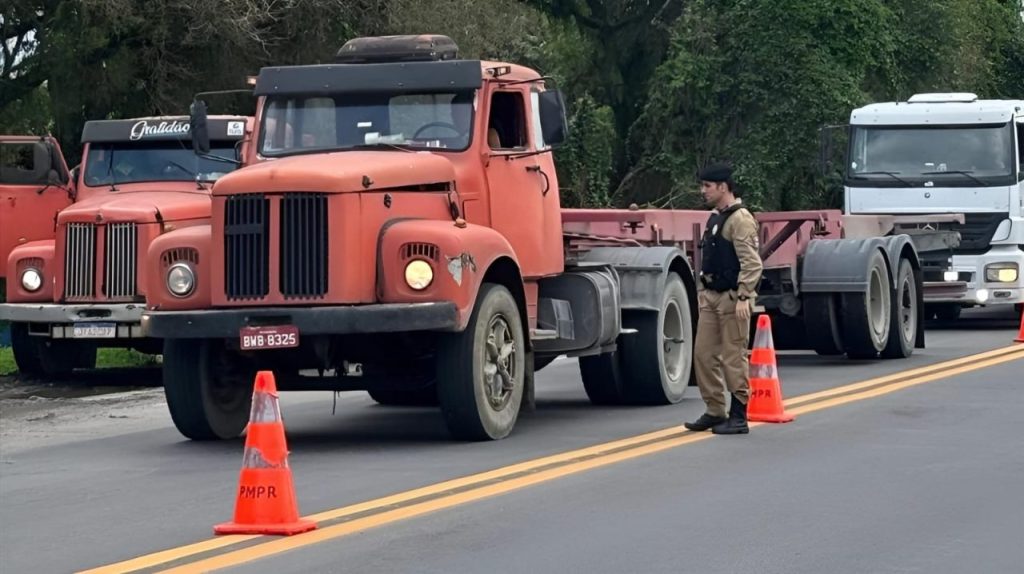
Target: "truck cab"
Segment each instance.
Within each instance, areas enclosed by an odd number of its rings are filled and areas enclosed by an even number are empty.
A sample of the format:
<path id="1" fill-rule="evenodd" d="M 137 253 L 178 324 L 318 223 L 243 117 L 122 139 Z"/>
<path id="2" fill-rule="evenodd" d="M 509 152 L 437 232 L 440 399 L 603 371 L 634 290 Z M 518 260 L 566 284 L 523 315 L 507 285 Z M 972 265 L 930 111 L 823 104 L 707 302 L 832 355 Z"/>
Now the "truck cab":
<path id="1" fill-rule="evenodd" d="M 8 256 L 5 268 L 9 279 L 7 303 L 0 305 L 0 318 L 11 322 L 12 342 L 19 371 L 27 375 L 52 375 L 94 366 L 97 347 L 130 347 L 146 352 L 160 352 L 159 344 L 143 339 L 139 323 L 148 286 L 146 276 L 138 272 L 150 242 L 168 231 L 208 224 L 210 213 L 210 190 L 214 182 L 247 161 L 253 119 L 241 115 L 210 118 L 208 129 L 213 149 L 200 156 L 193 152 L 188 116 L 87 121 L 82 132 L 83 160 L 70 174 L 76 190 L 75 201 L 47 222 L 56 232 L 55 237 L 22 242 Z"/>
<path id="2" fill-rule="evenodd" d="M 965 290 L 938 290 L 926 299 L 932 314 L 944 319 L 955 319 L 962 307 L 977 305 L 1018 304 L 1024 303 L 1024 196 L 1022 192 L 1024 153 L 1024 100 L 983 100 L 970 93 L 917 94 L 905 102 L 875 103 L 852 111 L 850 144 L 845 181 L 845 210 L 850 214 L 913 216 L 957 213 L 963 221 L 919 224 L 932 228 L 959 231 L 960 243 L 953 249 L 950 266 L 925 272 L 926 284 L 964 284 Z"/>
<path id="3" fill-rule="evenodd" d="M 52 239 L 55 235 L 55 218 L 57 213 L 72 203 L 75 195 L 75 187 L 58 142 L 51 136 L 15 136 L 5 135 L 0 137 L 0 281 L 7 280 L 7 259 L 15 248 L 29 242 Z"/>

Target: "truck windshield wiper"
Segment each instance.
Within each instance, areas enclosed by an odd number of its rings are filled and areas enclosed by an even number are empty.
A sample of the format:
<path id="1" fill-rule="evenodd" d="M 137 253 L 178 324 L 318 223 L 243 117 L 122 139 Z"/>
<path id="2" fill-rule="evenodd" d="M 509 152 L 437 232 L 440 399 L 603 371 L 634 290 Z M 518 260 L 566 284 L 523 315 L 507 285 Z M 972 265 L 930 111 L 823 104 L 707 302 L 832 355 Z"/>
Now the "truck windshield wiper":
<path id="1" fill-rule="evenodd" d="M 971 175 L 974 171 L 960 170 L 948 170 L 946 171 L 938 171 L 922 172 L 922 175 L 956 174 L 967 176 L 968 178 L 972 180 L 976 183 L 981 186 L 986 186 L 987 184 L 983 181 L 978 178 Z"/>
<path id="2" fill-rule="evenodd" d="M 868 172 L 860 172 L 856 173 L 853 177 L 855 179 L 860 178 L 865 175 L 886 175 L 904 184 L 906 186 L 910 188 L 911 184 L 897 175 L 897 174 L 901 172 L 883 171 L 872 171 Z"/>

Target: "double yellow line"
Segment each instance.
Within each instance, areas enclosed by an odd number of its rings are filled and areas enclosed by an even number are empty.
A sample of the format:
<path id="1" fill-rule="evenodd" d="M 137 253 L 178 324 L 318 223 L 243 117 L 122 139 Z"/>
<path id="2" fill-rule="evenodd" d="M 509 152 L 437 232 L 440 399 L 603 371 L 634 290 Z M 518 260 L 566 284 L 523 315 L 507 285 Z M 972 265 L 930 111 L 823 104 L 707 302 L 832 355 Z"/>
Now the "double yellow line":
<path id="1" fill-rule="evenodd" d="M 711 433 L 694 433 L 677 426 L 532 460 L 308 516 L 321 527 L 309 533 L 287 538 L 256 536 L 227 536 L 167 550 L 87 571 L 85 574 L 102 574 L 160 570 L 164 572 L 204 572 L 241 564 L 361 531 L 502 494 L 585 471 L 712 438 Z M 871 398 L 930 382 L 1024 358 L 1024 345 L 1015 345 L 789 399 L 785 403 L 789 414 L 801 415 Z"/>

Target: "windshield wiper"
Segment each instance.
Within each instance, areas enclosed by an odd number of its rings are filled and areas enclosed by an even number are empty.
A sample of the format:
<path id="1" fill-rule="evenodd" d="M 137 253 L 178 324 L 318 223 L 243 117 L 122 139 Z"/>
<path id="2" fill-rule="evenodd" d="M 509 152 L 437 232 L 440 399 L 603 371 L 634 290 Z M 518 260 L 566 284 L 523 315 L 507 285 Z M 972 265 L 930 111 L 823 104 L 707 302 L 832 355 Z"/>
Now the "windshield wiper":
<path id="1" fill-rule="evenodd" d="M 921 176 L 922 175 L 954 174 L 964 175 L 979 185 L 984 186 L 988 185 L 983 181 L 976 177 L 972 175 L 973 171 L 961 170 L 948 170 L 946 171 L 938 171 L 922 172 Z"/>
<path id="2" fill-rule="evenodd" d="M 393 149 L 409 153 L 416 153 L 413 150 L 406 147 L 402 147 L 401 145 L 383 142 L 377 142 L 379 143 L 365 144 L 357 144 L 351 147 L 358 149 L 368 149 L 381 148 L 381 147 Z M 408 143 L 403 145 L 409 145 Z"/>
<path id="3" fill-rule="evenodd" d="M 886 175 L 902 183 L 907 187 L 911 187 L 911 184 L 897 175 L 897 174 L 901 172 L 881 171 L 872 171 L 868 172 L 859 172 L 852 176 L 852 178 L 857 179 L 864 179 L 860 176 L 867 175 Z"/>

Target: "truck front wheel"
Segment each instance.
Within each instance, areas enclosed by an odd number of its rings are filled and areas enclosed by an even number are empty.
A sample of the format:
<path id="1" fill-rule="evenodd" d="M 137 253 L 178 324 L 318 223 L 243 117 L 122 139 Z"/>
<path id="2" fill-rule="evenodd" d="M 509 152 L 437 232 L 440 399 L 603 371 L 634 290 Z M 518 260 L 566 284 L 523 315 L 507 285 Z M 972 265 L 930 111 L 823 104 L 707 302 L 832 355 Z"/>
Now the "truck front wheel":
<path id="1" fill-rule="evenodd" d="M 12 323 L 10 327 L 12 348 L 14 358 L 20 374 L 26 377 L 41 377 L 44 373 L 38 341 L 28 333 L 28 326 L 23 323 Z"/>
<path id="2" fill-rule="evenodd" d="M 173 422 L 181 434 L 193 440 L 231 439 L 239 436 L 247 425 L 250 412 L 254 371 L 245 367 L 220 341 L 168 339 L 164 345 L 163 378 L 166 399 Z"/>
<path id="3" fill-rule="evenodd" d="M 45 337 L 36 337 L 29 334 L 28 325 L 24 323 L 15 323 L 11 324 L 13 354 L 20 373 L 25 376 L 34 378 L 51 377 L 63 377 L 71 374 L 75 368 L 92 369 L 96 366 L 97 345 L 93 341 L 74 340 L 56 340 Z"/>
<path id="4" fill-rule="evenodd" d="M 439 342 L 437 361 L 438 398 L 448 427 L 453 436 L 462 440 L 494 440 L 504 438 L 512 431 L 518 416 L 523 395 L 526 371 L 526 349 L 521 317 L 514 297 L 503 285 L 485 283 L 481 287 L 467 328 L 463 332 L 444 335 Z"/>

